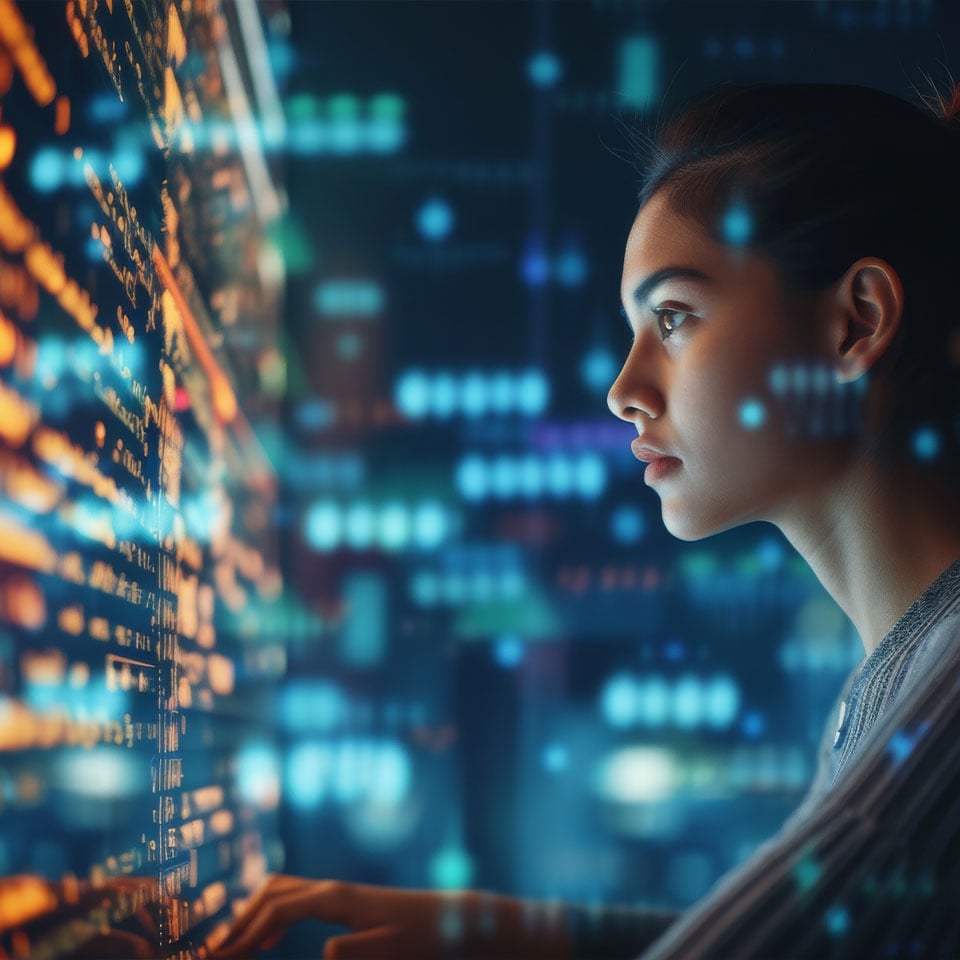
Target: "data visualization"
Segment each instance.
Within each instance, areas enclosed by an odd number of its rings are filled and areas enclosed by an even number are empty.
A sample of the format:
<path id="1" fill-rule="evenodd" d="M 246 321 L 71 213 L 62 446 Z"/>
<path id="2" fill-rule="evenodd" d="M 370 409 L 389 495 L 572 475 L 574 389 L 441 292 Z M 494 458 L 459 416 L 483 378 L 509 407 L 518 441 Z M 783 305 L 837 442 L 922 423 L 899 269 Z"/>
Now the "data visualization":
<path id="1" fill-rule="evenodd" d="M 277 480 L 247 416 L 269 417 L 278 400 L 274 342 L 283 287 L 282 262 L 271 250 L 266 228 L 283 212 L 283 192 L 263 145 L 275 93 L 261 65 L 266 41 L 253 3 L 88 1 L 18 3 L 0 0 L 0 859 L 0 957 L 201 956 L 233 897 L 255 885 L 275 860 L 276 776 L 255 764 L 270 729 L 262 719 L 285 663 L 284 650 L 255 632 L 255 623 L 283 591 L 272 528 Z M 239 786 L 237 771 L 255 769 Z"/>

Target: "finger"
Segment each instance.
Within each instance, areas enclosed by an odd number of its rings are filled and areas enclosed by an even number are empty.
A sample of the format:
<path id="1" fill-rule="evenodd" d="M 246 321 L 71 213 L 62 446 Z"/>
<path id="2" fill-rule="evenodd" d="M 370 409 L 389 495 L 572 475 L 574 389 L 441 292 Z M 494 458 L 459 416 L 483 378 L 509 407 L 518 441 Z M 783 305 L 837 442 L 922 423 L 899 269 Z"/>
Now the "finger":
<path id="1" fill-rule="evenodd" d="M 243 930 L 222 945 L 217 951 L 217 956 L 224 959 L 244 956 L 256 951 L 266 940 L 284 932 L 290 925 L 308 918 L 327 919 L 323 906 L 323 884 L 319 883 L 303 889 L 281 894 L 264 901 L 258 911 L 248 911 L 249 921 Z"/>
<path id="2" fill-rule="evenodd" d="M 242 936 L 263 910 L 272 900 L 298 890 L 302 890 L 311 885 L 313 881 L 277 874 L 271 876 L 252 898 L 240 903 L 240 912 L 220 946 L 226 946 Z"/>
<path id="3" fill-rule="evenodd" d="M 340 935 L 327 939 L 324 949 L 324 960 L 385 960 L 385 958 L 398 958 L 406 955 L 398 950 L 398 929 L 392 926 L 382 926 L 360 932 Z M 422 960 L 429 960 L 425 954 Z"/>

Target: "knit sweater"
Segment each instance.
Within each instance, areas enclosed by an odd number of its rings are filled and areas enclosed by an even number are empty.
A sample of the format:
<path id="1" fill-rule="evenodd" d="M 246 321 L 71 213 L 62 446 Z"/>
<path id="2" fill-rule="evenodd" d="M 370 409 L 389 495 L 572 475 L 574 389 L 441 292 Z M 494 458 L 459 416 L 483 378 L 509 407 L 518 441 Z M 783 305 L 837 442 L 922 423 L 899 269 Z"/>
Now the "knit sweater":
<path id="1" fill-rule="evenodd" d="M 701 958 L 773 958 L 960 957 L 960 557 L 911 604 L 870 655 L 848 675 L 829 717 L 820 746 L 816 776 L 805 798 L 778 833 L 740 865 L 721 878 L 706 897 L 683 914 L 621 910 L 592 914 L 573 908 L 571 915 L 576 957 L 588 960 L 642 956 L 643 960 L 697 960 Z"/>

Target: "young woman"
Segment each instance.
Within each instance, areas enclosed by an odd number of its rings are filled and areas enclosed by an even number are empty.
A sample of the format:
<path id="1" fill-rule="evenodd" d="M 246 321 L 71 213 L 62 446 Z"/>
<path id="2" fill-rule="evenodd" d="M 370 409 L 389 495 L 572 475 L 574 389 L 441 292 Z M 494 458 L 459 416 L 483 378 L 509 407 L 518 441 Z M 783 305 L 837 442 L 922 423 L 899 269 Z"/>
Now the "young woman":
<path id="1" fill-rule="evenodd" d="M 626 244 L 621 297 L 635 339 L 608 399 L 613 412 L 637 427 L 634 454 L 647 464 L 643 480 L 659 495 L 664 525 L 675 537 L 693 541 L 750 521 L 769 521 L 780 529 L 855 624 L 866 655 L 844 684 L 825 732 L 817 775 L 806 799 L 778 834 L 685 914 L 547 907 L 477 892 L 442 894 L 275 876 L 253 900 L 216 953 L 222 958 L 246 956 L 299 920 L 313 916 L 353 928 L 326 943 L 325 957 L 613 957 L 676 958 L 960 956 L 960 192 L 960 84 L 932 110 L 861 85 L 757 84 L 715 87 L 684 108 L 655 139 L 644 139 L 640 208 Z"/>

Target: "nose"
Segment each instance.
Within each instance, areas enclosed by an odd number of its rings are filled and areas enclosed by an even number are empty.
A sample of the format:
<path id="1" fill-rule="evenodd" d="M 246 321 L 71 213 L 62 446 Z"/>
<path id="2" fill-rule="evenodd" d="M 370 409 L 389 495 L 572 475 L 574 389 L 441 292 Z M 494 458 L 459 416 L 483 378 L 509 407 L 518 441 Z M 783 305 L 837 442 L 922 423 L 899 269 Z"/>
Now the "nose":
<path id="1" fill-rule="evenodd" d="M 636 342 L 608 393 L 607 402 L 609 408 L 614 415 L 628 422 L 635 423 L 640 413 L 650 419 L 655 419 L 663 414 L 665 407 L 665 400 L 663 392 L 655 382 L 649 363 L 643 362 L 636 352 L 640 342 Z"/>

